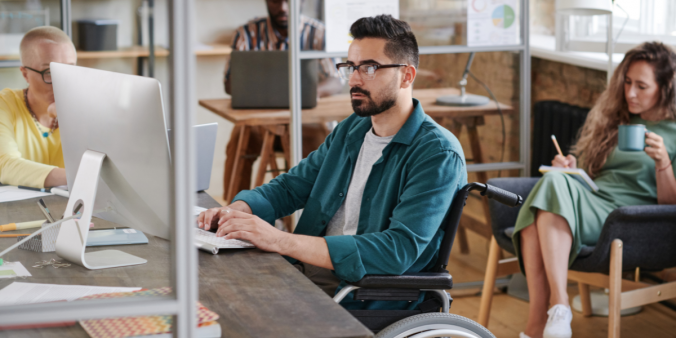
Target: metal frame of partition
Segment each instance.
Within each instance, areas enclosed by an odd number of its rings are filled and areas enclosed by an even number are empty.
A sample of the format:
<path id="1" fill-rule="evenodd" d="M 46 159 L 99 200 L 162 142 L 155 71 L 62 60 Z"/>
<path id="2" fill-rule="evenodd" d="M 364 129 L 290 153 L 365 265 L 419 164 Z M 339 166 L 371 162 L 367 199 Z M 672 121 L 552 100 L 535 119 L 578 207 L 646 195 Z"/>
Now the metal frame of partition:
<path id="1" fill-rule="evenodd" d="M 529 39 L 529 0 L 520 0 L 520 12 L 521 16 L 520 27 L 521 43 L 517 45 L 470 47 L 464 46 L 438 46 L 420 47 L 418 52 L 422 55 L 504 51 L 520 52 L 520 124 L 520 162 L 507 162 L 476 164 L 471 164 L 466 167 L 469 172 L 520 169 L 523 176 L 530 176 L 530 113 L 531 67 Z M 299 72 L 301 59 L 311 59 L 341 57 L 347 57 L 347 52 L 299 51 L 299 33 L 297 27 L 298 23 L 296 19 L 300 16 L 300 0 L 290 0 L 289 38 L 290 62 L 290 98 L 292 115 L 291 130 L 292 166 L 297 165 L 302 158 L 302 122 L 300 77 Z"/>
<path id="2" fill-rule="evenodd" d="M 43 322 L 56 322 L 99 318 L 167 314 L 174 315 L 174 336 L 184 338 L 194 337 L 194 331 L 196 327 L 196 304 L 198 292 L 197 267 L 197 253 L 193 245 L 193 233 L 190 227 L 181 225 L 192 224 L 192 207 L 195 201 L 193 147 L 193 118 L 195 98 L 194 90 L 195 56 L 192 50 L 193 18 L 193 0 L 169 0 L 170 58 L 171 85 L 169 98 L 174 141 L 172 148 L 173 170 L 173 182 L 172 201 L 174 213 L 171 222 L 173 228 L 171 286 L 172 284 L 175 297 L 160 297 L 140 299 L 120 299 L 94 300 L 83 302 L 53 303 L 0 307 L 0 325 L 15 325 L 33 323 L 38 319 Z M 70 11 L 70 0 L 62 0 L 62 20 L 69 23 Z"/>
<path id="3" fill-rule="evenodd" d="M 71 13 L 71 0 L 60 0 L 60 8 L 61 28 L 68 36 L 72 38 L 72 34 Z"/>
<path id="4" fill-rule="evenodd" d="M 191 0 L 169 0 L 170 57 L 171 84 L 170 93 L 172 127 L 175 133 L 173 149 L 173 196 L 172 200 L 174 212 L 172 223 L 174 229 L 172 245 L 172 283 L 176 297 L 160 297 L 144 299 L 112 299 L 81 302 L 37 304 L 6 307 L 0 307 L 0 325 L 14 325 L 32 323 L 37 318 L 44 322 L 53 322 L 110 317 L 170 314 L 175 316 L 174 336 L 183 338 L 194 337 L 198 288 L 197 271 L 197 254 L 192 245 L 192 233 L 189 227 L 180 224 L 191 224 L 191 207 L 194 203 L 194 162 L 192 158 L 193 133 L 192 126 L 195 99 L 194 88 L 195 58 L 190 41 L 193 33 L 193 5 Z M 460 46 L 422 47 L 421 54 L 484 52 L 491 51 L 520 51 L 520 162 L 510 162 L 468 165 L 468 171 L 482 171 L 506 169 L 521 169 L 524 175 L 528 175 L 530 142 L 529 138 L 530 120 L 530 60 L 528 26 L 528 0 L 521 0 L 521 44 L 516 46 L 486 47 L 475 48 Z M 300 0 L 290 0 L 290 76 L 292 164 L 300 162 L 302 155 L 300 68 L 300 60 L 309 58 L 344 57 L 346 53 L 299 52 L 299 38 L 296 19 L 300 13 Z M 62 22 L 70 24 L 70 0 L 62 0 Z"/>

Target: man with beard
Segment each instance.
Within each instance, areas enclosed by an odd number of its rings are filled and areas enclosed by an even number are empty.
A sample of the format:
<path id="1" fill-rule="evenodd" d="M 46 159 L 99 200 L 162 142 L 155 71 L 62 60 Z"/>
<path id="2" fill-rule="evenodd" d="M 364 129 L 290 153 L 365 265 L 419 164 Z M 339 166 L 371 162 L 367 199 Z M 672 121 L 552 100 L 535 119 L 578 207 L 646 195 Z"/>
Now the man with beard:
<path id="1" fill-rule="evenodd" d="M 252 241 L 259 249 L 280 253 L 285 256 L 316 284 L 332 297 L 348 281 L 357 281 L 367 274 L 395 275 L 430 270 L 436 259 L 443 234 L 440 226 L 457 191 L 466 184 L 467 177 L 463 151 L 457 139 L 425 114 L 419 101 L 411 97 L 418 61 L 418 48 L 416 40 L 407 23 L 383 15 L 359 19 L 350 27 L 354 40 L 349 48 L 347 63 L 337 64 L 337 69 L 349 82 L 354 114 L 340 123 L 317 150 L 287 173 L 256 189 L 239 193 L 228 207 L 210 209 L 199 215 L 198 224 L 206 229 L 218 227 L 216 235 Z M 414 309 L 420 302 L 370 301 L 355 301 L 349 295 L 340 303 L 348 309 Z M 304 211 L 293 234 L 280 231 L 269 224 L 303 207 Z"/>
<path id="2" fill-rule="evenodd" d="M 250 21 L 236 30 L 232 45 L 233 50 L 248 51 L 288 50 L 288 26 L 289 8 L 287 0 L 265 0 L 269 16 L 256 18 Z M 324 25 L 317 20 L 301 15 L 300 20 L 300 50 L 325 50 Z M 340 80 L 336 70 L 334 61 L 328 58 L 319 60 L 319 74 L 317 91 L 319 98 L 335 94 L 341 91 L 343 85 Z M 325 128 L 318 124 L 303 124 L 303 157 L 307 157 L 310 152 L 316 150 L 324 140 L 325 134 Z M 241 159 L 244 163 L 244 168 L 251 168 L 256 159 L 260 155 L 263 139 L 263 129 L 259 127 L 254 127 L 250 130 L 248 146 L 246 152 L 247 156 Z M 235 129 L 226 148 L 226 161 L 234 162 L 237 150 L 237 141 L 239 137 L 239 130 Z M 251 170 L 244 170 L 240 176 L 236 191 L 249 189 L 251 184 Z M 228 60 L 224 81 L 226 93 L 231 94 L 230 66 Z M 275 150 L 281 150 L 281 143 L 276 139 Z M 230 177 L 231 172 L 224 172 L 225 177 Z M 226 165 L 226 169 L 234 166 Z M 225 192 L 230 189 L 226 185 Z"/>

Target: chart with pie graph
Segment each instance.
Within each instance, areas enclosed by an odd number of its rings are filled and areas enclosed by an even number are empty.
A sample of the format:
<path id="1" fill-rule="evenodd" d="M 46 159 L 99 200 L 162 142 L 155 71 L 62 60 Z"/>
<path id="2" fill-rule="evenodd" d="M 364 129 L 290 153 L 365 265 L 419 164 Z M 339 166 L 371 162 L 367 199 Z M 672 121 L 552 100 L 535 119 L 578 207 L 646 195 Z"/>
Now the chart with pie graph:
<path id="1" fill-rule="evenodd" d="M 499 5 L 493 10 L 492 15 L 492 21 L 494 26 L 498 28 L 509 28 L 514 23 L 515 19 L 515 15 L 514 11 L 512 7 L 508 5 Z"/>

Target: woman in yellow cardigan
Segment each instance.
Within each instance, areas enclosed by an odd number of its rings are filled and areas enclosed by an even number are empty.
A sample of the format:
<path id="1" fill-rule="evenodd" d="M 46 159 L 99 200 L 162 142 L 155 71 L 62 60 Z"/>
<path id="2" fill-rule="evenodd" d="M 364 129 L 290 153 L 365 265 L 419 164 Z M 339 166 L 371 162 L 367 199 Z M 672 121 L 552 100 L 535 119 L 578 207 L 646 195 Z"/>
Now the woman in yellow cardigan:
<path id="1" fill-rule="evenodd" d="M 0 92 L 0 183 L 12 185 L 21 185 L 39 188 L 66 185 L 66 177 L 60 137 L 49 68 L 50 61 L 75 65 L 77 56 L 75 49 L 69 37 L 58 28 L 47 26 L 31 29 L 21 41 L 20 50 L 22 65 L 20 69 L 29 87 L 25 89 L 5 89 Z"/>

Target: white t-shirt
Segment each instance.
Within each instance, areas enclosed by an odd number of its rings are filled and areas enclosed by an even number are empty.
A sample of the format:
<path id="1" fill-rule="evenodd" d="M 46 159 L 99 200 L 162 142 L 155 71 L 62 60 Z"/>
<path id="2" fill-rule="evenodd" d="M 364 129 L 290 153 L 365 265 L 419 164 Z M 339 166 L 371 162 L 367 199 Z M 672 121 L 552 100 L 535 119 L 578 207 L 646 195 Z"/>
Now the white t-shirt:
<path id="1" fill-rule="evenodd" d="M 390 143 L 394 136 L 382 137 L 377 136 L 371 128 L 366 134 L 352 175 L 345 200 L 328 224 L 326 236 L 347 235 L 355 235 L 357 231 L 361 205 L 364 188 L 370 174 L 372 167 L 377 160 L 381 158 L 383 149 Z"/>

